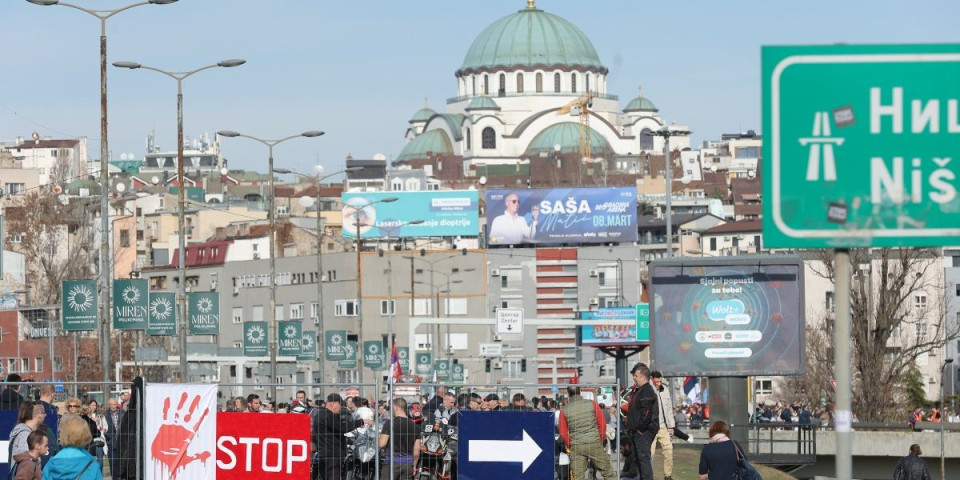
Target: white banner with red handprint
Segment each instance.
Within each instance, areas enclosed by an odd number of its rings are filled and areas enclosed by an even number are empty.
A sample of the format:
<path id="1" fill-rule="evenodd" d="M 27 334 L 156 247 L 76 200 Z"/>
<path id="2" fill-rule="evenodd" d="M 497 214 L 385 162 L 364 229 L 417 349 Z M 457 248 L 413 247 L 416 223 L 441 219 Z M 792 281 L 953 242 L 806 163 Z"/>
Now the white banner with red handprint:
<path id="1" fill-rule="evenodd" d="M 213 457 L 216 441 L 217 385 L 193 384 L 147 384 L 145 390 L 145 423 L 144 427 L 146 446 L 145 479 L 150 480 L 201 480 L 216 479 L 216 463 Z"/>

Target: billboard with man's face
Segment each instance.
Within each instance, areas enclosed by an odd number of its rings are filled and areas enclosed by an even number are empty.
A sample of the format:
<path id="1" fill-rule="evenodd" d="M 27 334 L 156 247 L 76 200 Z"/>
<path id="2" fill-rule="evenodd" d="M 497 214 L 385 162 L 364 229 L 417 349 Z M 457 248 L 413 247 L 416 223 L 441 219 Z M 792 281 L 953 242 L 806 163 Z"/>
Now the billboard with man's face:
<path id="1" fill-rule="evenodd" d="M 588 243 L 631 242 L 638 240 L 636 189 L 631 187 L 612 187 L 608 188 L 566 188 L 499 190 L 488 190 L 486 194 L 487 241 L 489 245 Z"/>

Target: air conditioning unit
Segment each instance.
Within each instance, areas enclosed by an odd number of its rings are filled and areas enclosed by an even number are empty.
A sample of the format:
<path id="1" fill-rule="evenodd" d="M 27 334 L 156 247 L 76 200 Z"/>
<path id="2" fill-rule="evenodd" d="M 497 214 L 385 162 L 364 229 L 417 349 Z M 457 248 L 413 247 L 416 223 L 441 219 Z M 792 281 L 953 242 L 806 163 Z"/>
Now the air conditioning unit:
<path id="1" fill-rule="evenodd" d="M 592 305 L 599 305 L 599 299 L 596 297 L 592 297 L 594 298 L 589 298 L 589 304 Z"/>
<path id="2" fill-rule="evenodd" d="M 240 288 L 237 286 L 236 285 L 233 289 L 233 294 L 234 296 L 238 296 L 240 292 Z"/>
<path id="3" fill-rule="evenodd" d="M 494 335 L 493 340 L 496 342 L 500 342 L 502 341 L 502 337 L 499 335 Z"/>
<path id="4" fill-rule="evenodd" d="M 211 290 L 216 290 L 218 286 L 218 282 L 216 281 L 212 281 L 211 284 Z"/>
<path id="5" fill-rule="evenodd" d="M 495 361 L 494 363 L 493 361 L 493 368 L 496 369 L 502 369 L 503 367 L 503 362 L 499 361 Z"/>
<path id="6" fill-rule="evenodd" d="M 590 269 L 589 272 L 590 277 L 598 277 L 598 270 L 594 269 Z"/>
<path id="7" fill-rule="evenodd" d="M 499 269 L 491 269 L 491 276 L 495 277 L 501 275 L 501 273 Z"/>

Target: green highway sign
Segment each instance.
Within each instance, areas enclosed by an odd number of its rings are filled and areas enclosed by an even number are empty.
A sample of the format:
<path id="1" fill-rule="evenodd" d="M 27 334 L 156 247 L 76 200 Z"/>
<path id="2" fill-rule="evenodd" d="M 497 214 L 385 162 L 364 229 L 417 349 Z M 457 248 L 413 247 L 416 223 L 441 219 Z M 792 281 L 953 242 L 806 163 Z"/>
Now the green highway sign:
<path id="1" fill-rule="evenodd" d="M 960 245 L 960 80 L 960 44 L 923 45 L 859 45 L 762 47 L 763 117 L 763 246 L 773 248 L 828 248 Z"/>

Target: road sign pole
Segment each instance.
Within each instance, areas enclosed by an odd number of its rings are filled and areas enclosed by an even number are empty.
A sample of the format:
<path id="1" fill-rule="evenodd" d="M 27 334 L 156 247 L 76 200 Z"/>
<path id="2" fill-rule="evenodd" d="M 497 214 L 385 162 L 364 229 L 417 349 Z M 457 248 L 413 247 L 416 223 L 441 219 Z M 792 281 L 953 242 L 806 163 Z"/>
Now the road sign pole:
<path id="1" fill-rule="evenodd" d="M 839 480 L 850 480 L 852 476 L 852 443 L 853 439 L 851 425 L 852 414 L 851 409 L 850 319 L 850 274 L 849 249 L 837 249 L 834 257 L 837 310 L 834 334 L 836 393 L 836 402 L 834 414 L 836 442 L 835 478 Z"/>

